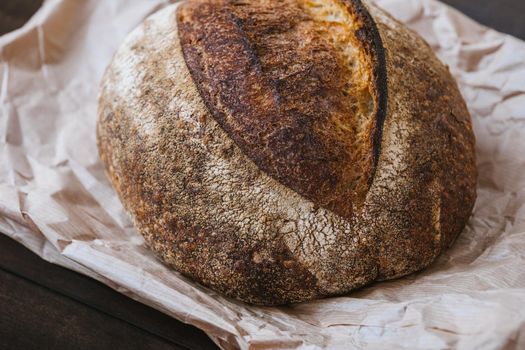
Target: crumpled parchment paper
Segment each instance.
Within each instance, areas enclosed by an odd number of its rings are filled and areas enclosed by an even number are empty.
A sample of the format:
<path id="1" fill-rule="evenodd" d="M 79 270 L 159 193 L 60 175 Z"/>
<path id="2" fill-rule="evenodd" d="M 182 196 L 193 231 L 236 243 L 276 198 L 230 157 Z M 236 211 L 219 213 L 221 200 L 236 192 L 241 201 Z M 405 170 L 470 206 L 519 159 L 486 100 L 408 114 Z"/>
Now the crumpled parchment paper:
<path id="1" fill-rule="evenodd" d="M 472 114 L 477 140 L 479 179 L 478 198 L 472 218 L 455 245 L 427 270 L 398 280 L 376 284 L 346 296 L 280 308 L 254 307 L 225 298 L 190 281 L 165 267 L 146 247 L 142 238 L 135 230 L 106 178 L 97 154 L 95 132 L 98 86 L 103 71 L 123 38 L 148 15 L 169 4 L 161 0 L 49 0 L 26 26 L 0 38 L 0 231 L 17 240 L 47 260 L 95 278 L 131 297 L 204 330 L 222 348 L 267 349 L 279 348 L 382 349 L 525 349 L 525 42 L 481 26 L 435 0 L 375 0 L 378 4 L 421 34 L 448 65 L 457 79 Z"/>

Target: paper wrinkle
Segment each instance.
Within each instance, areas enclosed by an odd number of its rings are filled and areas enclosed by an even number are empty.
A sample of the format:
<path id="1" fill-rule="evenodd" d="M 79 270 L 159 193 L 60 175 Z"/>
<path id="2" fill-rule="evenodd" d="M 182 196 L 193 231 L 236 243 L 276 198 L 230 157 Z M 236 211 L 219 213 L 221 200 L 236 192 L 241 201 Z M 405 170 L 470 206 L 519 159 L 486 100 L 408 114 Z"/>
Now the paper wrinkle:
<path id="1" fill-rule="evenodd" d="M 103 1 L 49 0 L 24 27 L 0 38 L 0 231 L 17 240 L 45 259 L 92 277 L 133 298 L 204 330 L 223 348 L 264 349 L 286 348 L 317 349 L 321 348 L 406 349 L 514 349 L 525 348 L 525 169 L 525 42 L 483 27 L 439 2 L 431 0 L 375 0 L 379 4 L 423 36 L 455 76 L 472 114 L 476 136 L 479 177 L 478 197 L 473 216 L 456 243 L 425 271 L 396 280 L 378 283 L 345 296 L 278 308 L 250 306 L 227 298 L 194 283 L 162 264 L 145 245 L 108 181 L 97 154 L 95 133 L 98 87 L 105 68 L 124 37 L 148 15 L 168 4 L 162 0 L 121 0 Z"/>

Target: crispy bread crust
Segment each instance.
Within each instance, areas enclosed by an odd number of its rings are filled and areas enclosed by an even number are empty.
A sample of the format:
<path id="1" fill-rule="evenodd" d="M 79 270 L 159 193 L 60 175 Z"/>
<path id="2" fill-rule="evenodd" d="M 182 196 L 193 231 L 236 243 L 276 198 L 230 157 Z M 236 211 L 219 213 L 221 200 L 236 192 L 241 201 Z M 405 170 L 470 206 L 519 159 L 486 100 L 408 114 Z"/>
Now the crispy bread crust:
<path id="1" fill-rule="evenodd" d="M 198 36 L 185 20 L 189 13 L 184 2 L 168 7 L 150 18 L 129 36 L 117 53 L 103 80 L 99 105 L 98 142 L 100 155 L 113 185 L 147 242 L 166 262 L 185 275 L 215 290 L 251 303 L 270 305 L 289 303 L 342 294 L 377 280 L 399 277 L 428 266 L 459 234 L 468 220 L 475 200 L 476 174 L 473 133 L 468 112 L 456 84 L 445 66 L 440 63 L 423 40 L 379 9 L 354 0 L 338 2 L 361 22 L 355 36 L 360 43 L 361 57 L 370 73 L 368 81 L 374 105 L 364 143 L 359 144 L 370 156 L 365 163 L 354 162 L 348 168 L 329 161 L 327 170 L 316 163 L 285 164 L 288 151 L 291 163 L 304 154 L 306 146 L 291 135 L 292 142 L 279 154 L 279 147 L 259 149 L 257 138 L 244 140 L 243 132 L 252 127 L 263 132 L 276 132 L 272 125 L 251 124 L 261 101 L 245 92 L 243 82 L 234 79 L 236 92 L 245 102 L 242 108 L 236 108 L 237 101 L 204 68 L 221 69 L 221 61 L 209 55 L 205 64 L 183 47 Z M 352 159 L 344 151 L 347 146 L 337 135 L 319 133 L 314 124 L 330 125 L 316 114 L 309 126 L 294 124 L 293 114 L 282 117 L 293 126 L 292 132 L 309 133 L 324 147 L 312 151 L 322 158 L 327 151 Z M 259 36 L 246 57 L 263 59 L 256 51 L 266 40 L 260 26 L 267 19 L 256 17 L 258 23 L 250 29 L 244 24 L 244 39 L 225 29 L 231 45 Z M 364 169 L 365 186 L 361 194 L 340 192 L 338 185 L 346 172 Z M 244 78 L 252 83 L 271 86 L 268 66 L 261 62 L 258 73 Z M 201 43 L 207 55 L 221 53 L 213 36 Z M 319 111 L 327 115 L 347 111 L 337 100 L 326 110 Z M 304 179 L 309 179 L 322 188 L 326 180 L 338 195 L 326 190 L 316 192 Z M 222 101 L 239 114 L 219 113 L 218 101 Z M 224 69 L 239 69 L 230 56 L 224 58 Z M 344 78 L 356 77 L 336 64 L 334 69 Z M 298 104 L 296 98 L 307 88 L 303 86 L 285 103 Z M 333 92 L 334 80 L 318 86 Z M 301 56 L 298 65 L 317 60 L 312 57 Z M 287 63 L 285 56 L 273 61 L 277 68 Z M 325 171 L 336 174 L 335 182 L 324 178 Z M 247 20 L 243 13 L 236 12 L 237 24 Z M 333 46 L 320 50 L 334 56 Z M 307 22 L 304 30 L 309 34 L 313 27 Z M 294 182 L 294 176 L 304 176 L 302 181 Z"/>
<path id="2" fill-rule="evenodd" d="M 381 41 L 374 23 L 361 3 L 357 1 L 333 2 L 333 12 L 346 19 L 326 21 L 324 17 L 309 13 L 307 3 L 295 0 L 246 2 L 242 0 L 184 2 L 178 12 L 179 35 L 186 62 L 208 110 L 236 143 L 261 169 L 280 182 L 319 205 L 346 217 L 351 217 L 354 205 L 361 206 L 371 183 L 380 151 L 380 140 L 387 102 L 385 64 Z M 343 57 L 346 45 L 355 45 L 354 57 Z M 360 67 L 352 69 L 365 71 L 359 75 L 348 69 L 356 60 L 360 62 Z M 359 124 L 363 124 L 364 133 L 358 133 Z M 345 29 L 341 34 L 334 34 L 341 26 Z"/>

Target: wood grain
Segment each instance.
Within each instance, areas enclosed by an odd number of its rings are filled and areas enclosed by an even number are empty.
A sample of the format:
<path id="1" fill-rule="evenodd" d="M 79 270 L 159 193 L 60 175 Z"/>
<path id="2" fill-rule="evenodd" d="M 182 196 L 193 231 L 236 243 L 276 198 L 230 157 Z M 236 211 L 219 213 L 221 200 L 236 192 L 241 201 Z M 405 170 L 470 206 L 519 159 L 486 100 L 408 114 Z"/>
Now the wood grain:
<path id="1" fill-rule="evenodd" d="M 0 334 L 3 349 L 69 348 L 74 349 L 114 348 L 139 349 L 149 348 L 162 349 L 185 349 L 185 347 L 174 345 L 162 338 L 101 312 L 94 312 L 93 309 L 48 289 L 44 288 L 10 273 L 0 270 L 0 301 L 3 309 L 0 315 Z"/>
<path id="2" fill-rule="evenodd" d="M 115 344 L 110 337 L 118 339 L 120 346 L 124 348 L 216 349 L 217 348 L 203 332 L 129 298 L 92 279 L 61 267 L 46 262 L 16 242 L 5 236 L 0 234 L 0 311 L 0 348 L 11 347 L 21 349 L 32 349 L 34 344 L 54 348 L 85 348 L 110 349 Z M 92 328 L 91 324 L 97 326 L 105 332 Z M 63 320 L 69 321 L 66 329 Z M 141 347 L 134 347 L 135 343 Z"/>

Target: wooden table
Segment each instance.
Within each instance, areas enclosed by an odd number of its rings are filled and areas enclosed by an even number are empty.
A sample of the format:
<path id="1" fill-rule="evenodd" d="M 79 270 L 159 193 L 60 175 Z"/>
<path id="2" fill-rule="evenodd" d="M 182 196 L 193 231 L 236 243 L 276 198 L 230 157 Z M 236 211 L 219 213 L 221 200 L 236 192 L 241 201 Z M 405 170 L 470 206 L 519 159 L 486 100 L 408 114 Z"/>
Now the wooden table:
<path id="1" fill-rule="evenodd" d="M 16 242 L 0 234 L 0 349 L 167 349 L 216 349 L 216 347 L 202 331 L 178 321 L 139 303 L 87 277 L 46 262 Z M 492 27 L 525 39 L 525 0 L 443 0 L 478 21 Z M 0 34 L 5 33 L 22 25 L 41 4 L 42 0 L 0 0 Z"/>

